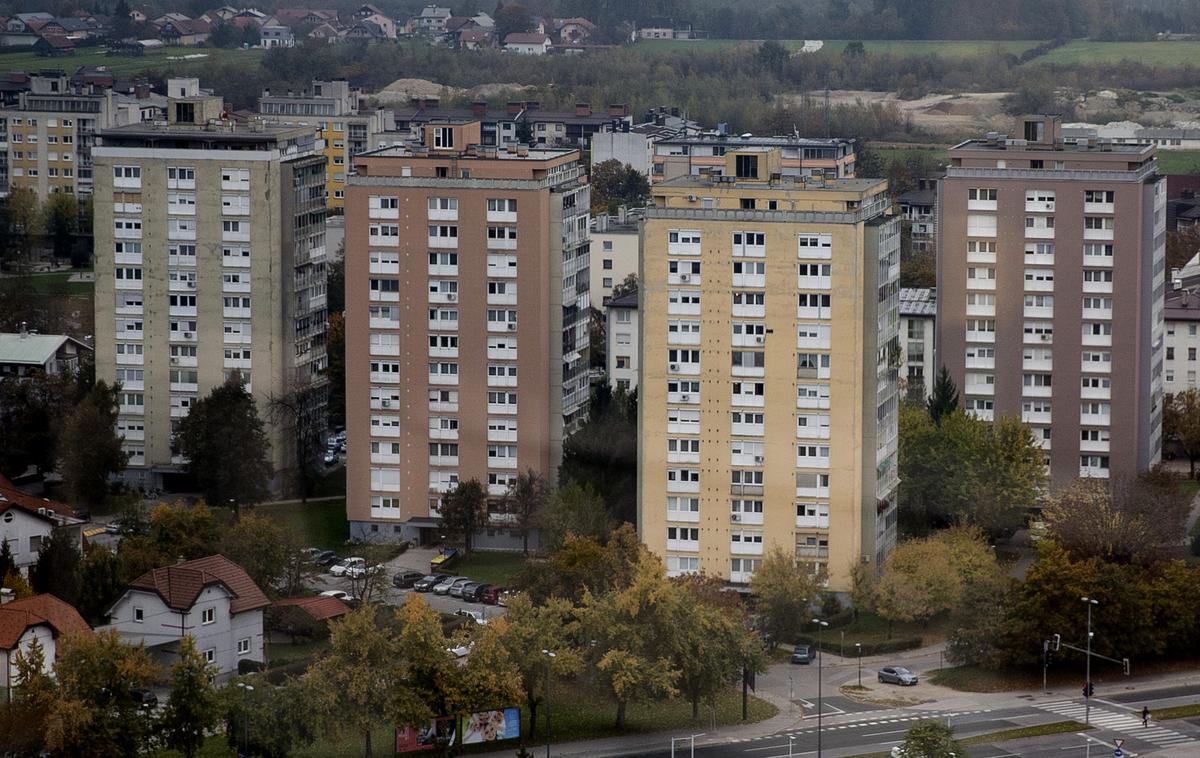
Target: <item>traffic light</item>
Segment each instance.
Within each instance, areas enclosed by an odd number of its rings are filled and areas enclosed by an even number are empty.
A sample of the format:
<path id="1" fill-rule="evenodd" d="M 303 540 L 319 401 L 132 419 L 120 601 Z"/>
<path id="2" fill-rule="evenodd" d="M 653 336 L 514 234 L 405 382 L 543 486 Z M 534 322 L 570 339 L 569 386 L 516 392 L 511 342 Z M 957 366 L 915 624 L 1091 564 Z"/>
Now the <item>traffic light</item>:
<path id="1" fill-rule="evenodd" d="M 1094 684 L 1090 682 L 1086 682 L 1082 688 L 1082 692 L 1084 696 L 1089 698 L 1094 695 Z"/>

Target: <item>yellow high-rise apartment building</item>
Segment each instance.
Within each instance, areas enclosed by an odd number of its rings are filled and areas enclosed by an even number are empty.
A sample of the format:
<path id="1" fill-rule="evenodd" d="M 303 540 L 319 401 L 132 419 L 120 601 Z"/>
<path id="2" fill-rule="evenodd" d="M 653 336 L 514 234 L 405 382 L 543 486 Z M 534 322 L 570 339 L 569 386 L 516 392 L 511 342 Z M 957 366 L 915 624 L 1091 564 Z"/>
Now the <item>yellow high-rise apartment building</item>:
<path id="1" fill-rule="evenodd" d="M 727 153 L 724 175 L 682 176 L 654 185 L 642 237 L 639 414 L 639 534 L 650 549 L 664 558 L 671 575 L 701 571 L 739 585 L 748 582 L 767 552 L 776 546 L 827 572 L 830 590 L 847 591 L 855 563 L 879 564 L 896 542 L 899 222 L 890 216 L 884 180 L 783 176 L 778 148 L 750 148 Z"/>

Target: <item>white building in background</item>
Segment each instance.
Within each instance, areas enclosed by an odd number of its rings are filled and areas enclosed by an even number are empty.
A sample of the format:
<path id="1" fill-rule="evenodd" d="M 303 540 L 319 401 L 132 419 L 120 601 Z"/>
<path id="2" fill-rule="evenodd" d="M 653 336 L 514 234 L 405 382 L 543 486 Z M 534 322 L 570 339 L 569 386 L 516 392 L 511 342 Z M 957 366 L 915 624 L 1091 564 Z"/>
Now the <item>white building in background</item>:
<path id="1" fill-rule="evenodd" d="M 638 292 L 634 291 L 608 300 L 605 306 L 606 314 L 606 363 L 608 383 L 613 390 L 619 389 L 629 392 L 637 389 L 639 370 L 639 339 Z"/>
<path id="2" fill-rule="evenodd" d="M 900 380 L 904 383 L 909 398 L 916 397 L 929 398 L 938 369 L 935 345 L 936 288 L 901 288 L 899 297 L 900 337 L 901 363 L 899 371 Z M 918 385 L 924 389 L 917 390 Z"/>
<path id="3" fill-rule="evenodd" d="M 641 214 L 640 210 L 628 211 L 622 208 L 616 216 L 598 216 L 593 219 L 591 236 L 592 242 L 592 265 L 590 271 L 590 290 L 593 304 L 603 306 L 612 295 L 614 287 L 618 286 L 631 274 L 637 274 L 640 263 L 640 248 L 639 225 Z"/>

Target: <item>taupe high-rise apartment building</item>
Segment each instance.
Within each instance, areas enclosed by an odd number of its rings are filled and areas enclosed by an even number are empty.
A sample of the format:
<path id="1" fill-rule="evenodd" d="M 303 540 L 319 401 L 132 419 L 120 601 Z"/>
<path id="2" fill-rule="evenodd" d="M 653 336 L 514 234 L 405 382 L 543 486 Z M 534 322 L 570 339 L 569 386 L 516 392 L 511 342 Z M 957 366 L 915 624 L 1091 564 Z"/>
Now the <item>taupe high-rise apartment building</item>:
<path id="1" fill-rule="evenodd" d="M 645 213 L 640 291 L 639 472 L 638 530 L 644 543 L 664 560 L 670 575 L 701 572 L 740 584 L 748 582 L 772 547 L 827 571 L 830 589 L 848 591 L 856 564 L 879 565 L 896 541 L 899 220 L 885 215 L 889 204 L 885 180 L 782 176 L 783 156 L 778 148 L 750 147 L 726 152 L 721 174 L 672 178 L 652 186 L 653 204 Z"/>
<path id="2" fill-rule="evenodd" d="M 348 516 L 353 536 L 368 539 L 422 538 L 438 535 L 440 496 L 459 482 L 476 477 L 498 501 L 518 472 L 531 467 L 553 481 L 561 458 L 563 438 L 585 415 L 588 397 L 589 237 L 589 192 L 578 150 L 483 146 L 479 121 L 426 123 L 421 143 L 386 147 L 358 155 L 346 189 Z M 511 539 L 500 530 L 491 539 Z"/>
<path id="3" fill-rule="evenodd" d="M 1157 174 L 1154 146 L 1087 142 L 1064 146 L 1057 117 L 1033 116 L 1022 119 L 1020 140 L 993 134 L 952 147 L 945 180 L 938 184 L 938 356 L 958 384 L 965 409 L 987 419 L 999 414 L 1019 415 L 1032 429 L 1046 453 L 1052 482 L 1059 485 L 1077 477 L 1128 477 L 1160 461 L 1163 383 L 1165 183 Z"/>
<path id="4" fill-rule="evenodd" d="M 302 428 L 318 434 L 324 425 L 326 297 L 324 159 L 314 128 L 284 128 L 224 121 L 222 99 L 201 94 L 192 79 L 192 88 L 169 99 L 166 123 L 132 125 L 104 131 L 92 153 L 96 164 L 94 226 L 96 265 L 95 320 L 97 377 L 122 384 L 118 428 L 130 457 L 125 478 L 149 488 L 170 487 L 185 461 L 172 447 L 172 432 L 194 403 L 236 371 L 245 379 L 271 435 L 273 465 L 281 474 L 294 466 L 297 416 L 272 413 L 270 399 L 285 400 L 304 415 Z"/>

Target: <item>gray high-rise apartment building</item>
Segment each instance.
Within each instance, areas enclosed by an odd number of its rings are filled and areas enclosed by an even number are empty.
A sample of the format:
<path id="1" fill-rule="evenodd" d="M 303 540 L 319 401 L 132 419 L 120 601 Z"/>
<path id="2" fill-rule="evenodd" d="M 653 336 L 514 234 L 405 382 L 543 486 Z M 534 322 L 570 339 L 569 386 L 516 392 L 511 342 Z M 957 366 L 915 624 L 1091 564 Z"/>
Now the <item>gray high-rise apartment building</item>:
<path id="1" fill-rule="evenodd" d="M 1030 116 L 1022 120 L 1020 140 L 993 134 L 952 147 L 945 179 L 938 185 L 938 358 L 959 385 L 963 406 L 978 416 L 1019 415 L 1032 429 L 1045 452 L 1052 483 L 1061 484 L 1077 477 L 1129 477 L 1159 462 L 1161 455 L 1163 382 L 1165 182 L 1158 176 L 1154 146 L 1082 141 L 1064 145 L 1057 116 Z"/>
<path id="2" fill-rule="evenodd" d="M 96 377 L 122 385 L 118 425 L 130 457 L 125 478 L 149 488 L 169 487 L 186 462 L 172 446 L 172 433 L 195 402 L 239 371 L 269 429 L 274 467 L 283 474 L 295 465 L 299 434 L 318 435 L 324 426 L 326 352 L 325 160 L 314 128 L 237 124 L 224 119 L 222 99 L 204 95 L 195 87 L 171 93 L 166 123 L 132 125 L 104 131 L 95 149 L 95 311 Z M 295 412 L 281 414 L 271 401 L 286 401 Z"/>

